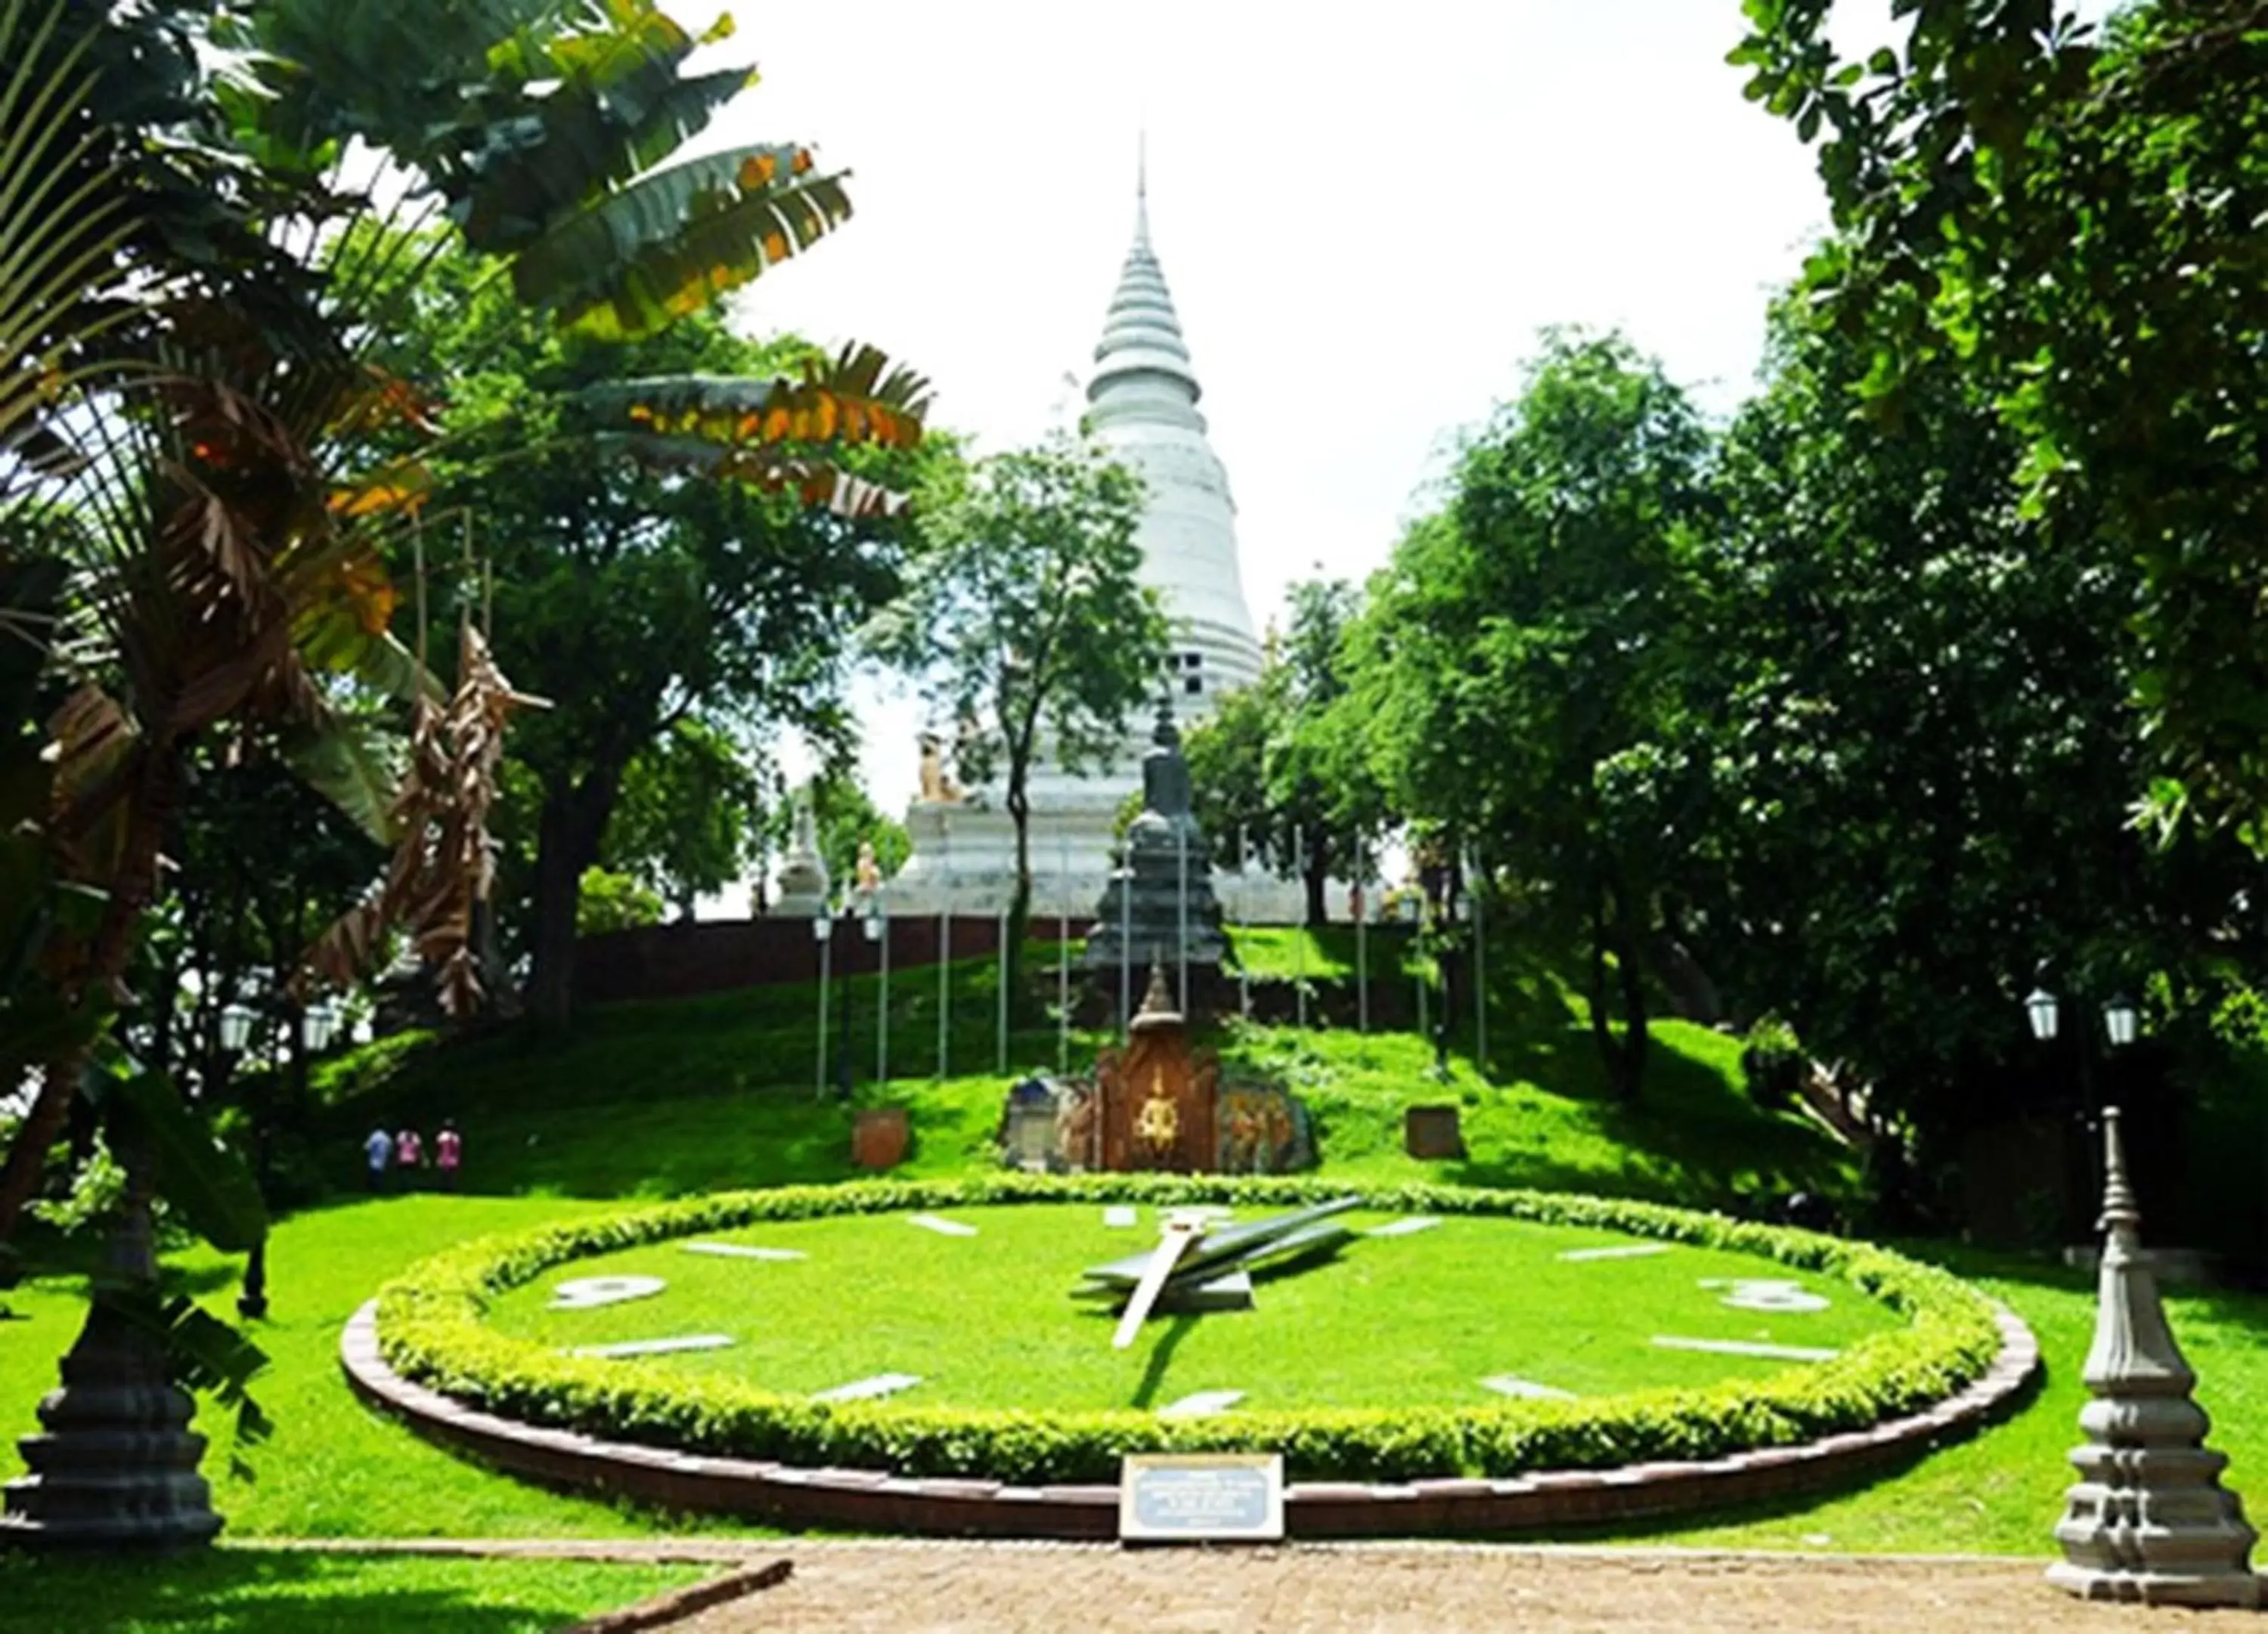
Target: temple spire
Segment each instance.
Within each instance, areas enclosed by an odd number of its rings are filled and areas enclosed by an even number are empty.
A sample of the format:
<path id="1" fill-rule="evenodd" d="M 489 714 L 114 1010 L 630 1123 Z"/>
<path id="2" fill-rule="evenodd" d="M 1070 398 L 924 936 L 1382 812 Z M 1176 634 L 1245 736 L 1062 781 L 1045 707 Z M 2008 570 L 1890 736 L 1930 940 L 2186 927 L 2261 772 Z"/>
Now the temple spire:
<path id="1" fill-rule="evenodd" d="M 1138 166 L 1137 214 L 1135 234 L 1135 246 L 1143 248 L 1149 248 L 1149 227 L 1146 209 L 1146 129 L 1138 132 Z"/>

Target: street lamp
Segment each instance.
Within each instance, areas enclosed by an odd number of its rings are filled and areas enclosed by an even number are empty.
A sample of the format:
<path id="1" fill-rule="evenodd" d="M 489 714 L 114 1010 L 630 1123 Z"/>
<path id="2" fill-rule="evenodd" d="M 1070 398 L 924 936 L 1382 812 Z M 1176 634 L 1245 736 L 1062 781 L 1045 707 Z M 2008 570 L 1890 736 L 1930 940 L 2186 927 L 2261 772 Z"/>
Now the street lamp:
<path id="1" fill-rule="evenodd" d="M 217 1041 L 221 1050 L 232 1056 L 240 1056 L 248 1044 L 252 1029 L 257 1019 L 257 1012 L 239 1001 L 225 1005 L 219 1013 L 217 1023 Z"/>
<path id="2" fill-rule="evenodd" d="M 888 991 L 889 961 L 888 920 L 879 887 L 866 898 L 862 924 L 866 940 L 879 949 L 879 983 L 877 1055 L 877 1083 L 887 1083 L 890 1017 Z"/>
<path id="3" fill-rule="evenodd" d="M 1410 933 L 1404 946 L 1414 978 L 1418 1033 L 1421 1038 L 1429 1035 L 1427 983 L 1419 961 L 1419 932 L 1423 918 L 1422 892 L 1413 889 L 1403 892 L 1395 899 L 1391 909 L 1392 917 L 1410 927 Z"/>
<path id="4" fill-rule="evenodd" d="M 815 1062 L 815 1095 L 823 1099 L 826 1088 L 828 1002 L 831 975 L 831 935 L 834 928 L 830 905 L 823 903 L 813 919 L 813 933 L 819 950 L 820 962 Z"/>
<path id="5" fill-rule="evenodd" d="M 2102 1030 L 2110 1048 L 2116 1049 L 2132 1044 L 2139 1030 L 2138 1008 L 2131 998 L 2121 993 L 2109 999 L 2102 1008 Z M 2022 1001 L 2034 1039 L 2043 1043 L 2051 1042 L 2058 1034 L 2061 1006 L 2058 996 L 2037 985 Z M 2076 1044 L 2083 1125 L 2090 1137 L 2099 1121 L 2093 1078 L 2093 1029 L 2082 1027 Z M 2086 1143 L 2091 1175 L 2095 1161 L 2095 1145 L 2091 1138 Z"/>
<path id="6" fill-rule="evenodd" d="M 335 1005 L 322 999 L 302 1011 L 298 1022 L 301 1046 L 293 1066 L 297 1092 L 303 1107 L 306 1097 L 307 1057 L 325 1049 L 335 1034 L 340 1017 Z M 264 1229 L 248 1252 L 241 1291 L 236 1303 L 239 1314 L 247 1320 L 265 1317 L 268 1313 L 265 1264 L 266 1233 Z M 239 1003 L 225 1009 L 219 1020 L 223 1048 L 242 1049 L 256 1012 Z M 269 1131 L 265 1118 L 254 1122 L 255 1174 L 265 1198 Z"/>
<path id="7" fill-rule="evenodd" d="M 1452 990 L 1449 962 L 1455 933 L 1467 918 L 1462 899 L 1453 894 L 1449 881 L 1445 879 L 1441 920 L 1448 933 L 1436 963 L 1441 984 L 1440 1002 L 1434 1023 L 1435 1076 L 1445 1084 L 1450 1078 L 1449 1053 L 1452 1014 Z"/>

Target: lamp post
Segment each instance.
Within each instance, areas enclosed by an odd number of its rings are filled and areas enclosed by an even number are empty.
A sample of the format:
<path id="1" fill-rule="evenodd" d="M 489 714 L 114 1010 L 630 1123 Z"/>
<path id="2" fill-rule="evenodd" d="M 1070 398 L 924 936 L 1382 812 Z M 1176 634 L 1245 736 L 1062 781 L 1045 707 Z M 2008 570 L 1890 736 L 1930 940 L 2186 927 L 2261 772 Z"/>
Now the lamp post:
<path id="1" fill-rule="evenodd" d="M 1419 941 L 1423 921 L 1423 892 L 1409 891 L 1401 895 L 1396 905 L 1396 915 L 1410 930 L 1405 945 L 1409 953 L 1416 991 L 1418 1033 L 1422 1039 L 1431 1034 L 1428 1015 L 1429 990 L 1419 957 Z"/>
<path id="2" fill-rule="evenodd" d="M 303 1106 L 307 1093 L 306 1074 L 309 1056 L 324 1049 L 334 1036 L 339 1018 L 337 1009 L 327 999 L 305 1009 L 299 1016 L 299 1047 L 292 1067 L 295 1093 Z M 268 1314 L 265 1260 L 266 1233 L 264 1229 L 248 1253 L 241 1290 L 236 1303 L 239 1315 L 248 1320 L 263 1319 Z M 224 1009 L 220 1019 L 220 1041 L 224 1050 L 239 1054 L 247 1041 L 255 1013 L 248 1007 L 236 1003 Z M 255 1176 L 265 1198 L 268 1173 L 269 1126 L 264 1117 L 254 1122 Z"/>
<path id="3" fill-rule="evenodd" d="M 2090 1183 L 2095 1181 L 2095 1132 L 2101 1120 L 2093 1078 L 2093 1028 L 2082 1025 L 2075 1041 L 2083 1124 L 2088 1157 Z M 2034 1039 L 2043 1044 L 2053 1041 L 2059 1034 L 2062 1005 L 2057 995 L 2037 985 L 2022 1001 Z M 2132 1044 L 2137 1035 L 2139 1016 L 2132 1000 L 2120 993 L 2104 1003 L 2101 1011 L 2104 1035 L 2114 1050 Z"/>
<path id="4" fill-rule="evenodd" d="M 823 902 L 813 920 L 813 932 L 819 953 L 819 983 L 814 1077 L 816 1098 L 824 1099 L 826 1089 L 828 1005 L 831 975 L 831 938 L 834 927 L 830 904 Z"/>
<path id="5" fill-rule="evenodd" d="M 1452 1024 L 1452 987 L 1449 963 L 1456 933 L 1466 919 L 1462 903 L 1454 892 L 1454 878 L 1445 873 L 1441 919 L 1448 933 L 1444 939 L 1442 951 L 1437 957 L 1437 969 L 1441 986 L 1440 1000 L 1433 1024 L 1433 1038 L 1435 1049 L 1434 1075 L 1444 1083 L 1451 1077 L 1448 1057 Z"/>
<path id="6" fill-rule="evenodd" d="M 864 933 L 868 942 L 878 946 L 879 968 L 879 987 L 876 1055 L 878 1084 L 887 1083 L 890 1017 L 888 990 L 889 970 L 888 921 L 880 887 L 868 897 L 863 918 Z"/>

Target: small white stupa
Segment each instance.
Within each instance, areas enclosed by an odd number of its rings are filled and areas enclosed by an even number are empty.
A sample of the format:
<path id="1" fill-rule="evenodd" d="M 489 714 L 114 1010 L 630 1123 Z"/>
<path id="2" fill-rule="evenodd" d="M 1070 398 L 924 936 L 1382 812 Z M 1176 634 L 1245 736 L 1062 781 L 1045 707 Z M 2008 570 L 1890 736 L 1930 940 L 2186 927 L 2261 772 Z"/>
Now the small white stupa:
<path id="1" fill-rule="evenodd" d="M 1199 384 L 1149 234 L 1145 174 L 1138 178 L 1136 224 L 1086 389 L 1088 432 L 1115 457 L 1143 476 L 1148 498 L 1138 532 L 1144 582 L 1158 589 L 1174 636 L 1167 687 L 1182 732 L 1209 715 L 1218 694 L 1257 680 L 1263 659 L 1241 584 L 1233 500 L 1223 465 L 1208 443 Z M 1014 831 L 998 789 L 954 790 L 939 770 L 932 749 L 924 753 L 922 790 L 907 812 L 913 853 L 885 893 L 891 914 L 994 914 L 1005 908 L 1013 887 Z M 1089 919 L 1108 881 L 1113 826 L 1124 799 L 1138 787 L 1152 721 L 1139 710 L 1130 721 L 1125 748 L 1107 769 L 1074 777 L 1049 761 L 1034 769 L 1030 786 L 1035 914 Z M 1230 917 L 1281 918 L 1297 894 L 1276 880 L 1217 873 L 1215 887 Z M 1217 856 L 1233 863 L 1233 835 L 1216 837 Z"/>

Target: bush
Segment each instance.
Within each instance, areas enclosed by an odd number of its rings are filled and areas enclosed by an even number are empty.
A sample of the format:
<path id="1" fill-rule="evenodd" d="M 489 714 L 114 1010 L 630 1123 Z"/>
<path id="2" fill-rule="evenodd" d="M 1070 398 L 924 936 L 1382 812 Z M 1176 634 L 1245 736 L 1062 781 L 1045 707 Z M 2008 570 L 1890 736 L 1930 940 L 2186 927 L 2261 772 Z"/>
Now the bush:
<path id="1" fill-rule="evenodd" d="M 882 1468 L 913 1476 L 982 1476 L 1019 1483 L 1112 1482 L 1125 1452 L 1278 1449 L 1292 1478 L 1389 1481 L 1705 1458 L 1854 1430 L 1940 1400 L 1981 1375 L 1998 1352 L 1999 1336 L 1988 1300 L 1948 1274 L 1867 1245 L 1649 1203 L 1572 1195 L 1416 1185 L 1359 1188 L 1292 1177 L 1051 1176 L 1006 1174 L 959 1181 L 880 1181 L 721 1195 L 464 1244 L 419 1265 L 380 1291 L 378 1318 L 380 1351 L 401 1375 L 503 1417 L 617 1439 L 794 1464 Z M 1865 1339 L 1835 1360 L 1757 1381 L 1569 1402 L 1527 1401 L 1458 1410 L 1313 1410 L 1176 1421 L 1129 1410 L 1041 1412 L 808 1402 L 724 1376 L 688 1376 L 642 1363 L 578 1358 L 495 1332 L 482 1321 L 490 1299 L 569 1259 L 766 1220 L 993 1203 L 1116 1200 L 1290 1205 L 1354 1193 L 1371 1207 L 1411 1212 L 1484 1214 L 1608 1229 L 1765 1255 L 1793 1267 L 1837 1277 L 1911 1318 L 1909 1328 Z"/>
<path id="2" fill-rule="evenodd" d="M 1746 1036 L 1741 1059 L 1746 1086 L 1756 1104 L 1770 1110 L 1794 1105 L 1808 1063 L 1793 1027 L 1778 1018 L 1767 1014 L 1752 1026 Z"/>

